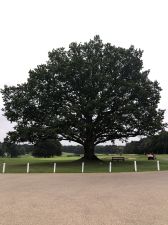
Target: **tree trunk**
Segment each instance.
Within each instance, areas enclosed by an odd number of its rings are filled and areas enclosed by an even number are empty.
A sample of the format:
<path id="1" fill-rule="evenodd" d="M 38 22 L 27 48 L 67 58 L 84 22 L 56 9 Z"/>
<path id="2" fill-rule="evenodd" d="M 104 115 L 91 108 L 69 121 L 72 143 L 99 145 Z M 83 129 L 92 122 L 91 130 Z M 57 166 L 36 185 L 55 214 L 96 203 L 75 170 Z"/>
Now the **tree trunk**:
<path id="1" fill-rule="evenodd" d="M 94 153 L 95 147 L 94 143 L 88 141 L 88 143 L 87 141 L 84 145 L 84 157 L 82 159 L 85 161 L 92 161 L 99 160 L 95 154 Z"/>
<path id="2" fill-rule="evenodd" d="M 87 119 L 86 134 L 85 132 L 86 138 L 83 145 L 84 149 L 84 158 L 83 156 L 82 160 L 87 161 L 94 161 L 99 160 L 95 154 L 94 153 L 95 149 L 95 145 L 94 142 L 95 138 L 93 126 L 92 121 L 92 116 L 88 116 Z"/>

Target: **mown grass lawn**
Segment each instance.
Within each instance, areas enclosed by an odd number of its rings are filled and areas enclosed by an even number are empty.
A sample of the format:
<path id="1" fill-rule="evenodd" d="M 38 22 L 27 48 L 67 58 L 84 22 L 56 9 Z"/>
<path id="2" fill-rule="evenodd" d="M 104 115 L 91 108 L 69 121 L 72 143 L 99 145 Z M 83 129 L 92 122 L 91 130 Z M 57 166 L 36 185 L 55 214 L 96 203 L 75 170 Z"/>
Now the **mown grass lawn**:
<path id="1" fill-rule="evenodd" d="M 26 166 L 29 161 L 30 164 L 30 173 L 53 173 L 53 166 L 56 162 L 56 173 L 81 173 L 81 168 L 82 166 L 80 161 L 79 163 L 80 156 L 71 155 L 69 154 L 67 155 L 63 154 L 63 156 L 51 158 L 35 158 L 30 156 L 26 156 L 17 158 L 0 158 L 0 174 L 2 171 L 2 165 L 5 161 L 6 165 L 6 173 L 26 173 Z M 152 161 L 148 161 L 146 155 L 136 155 L 132 154 L 130 155 L 122 155 L 126 158 L 125 162 L 112 162 L 112 172 L 134 172 L 134 159 L 137 163 L 138 172 L 145 171 L 157 171 L 157 165 L 156 160 Z M 116 155 L 109 155 L 99 154 L 98 156 L 102 161 L 94 163 L 85 163 L 84 173 L 105 173 L 109 172 L 109 164 L 111 157 Z M 168 170 L 168 155 L 157 155 L 157 158 L 160 162 L 160 170 Z"/>

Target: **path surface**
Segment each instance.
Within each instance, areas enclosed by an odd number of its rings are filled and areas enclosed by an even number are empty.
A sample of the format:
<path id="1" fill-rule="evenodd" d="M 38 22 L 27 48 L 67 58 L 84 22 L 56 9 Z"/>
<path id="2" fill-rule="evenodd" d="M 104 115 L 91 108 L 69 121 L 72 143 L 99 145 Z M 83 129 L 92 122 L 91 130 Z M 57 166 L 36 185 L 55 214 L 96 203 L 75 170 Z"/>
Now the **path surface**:
<path id="1" fill-rule="evenodd" d="M 16 174 L 0 174 L 0 225 L 168 225 L 168 172 L 147 172 L 145 173 L 127 173 L 105 174 Z"/>

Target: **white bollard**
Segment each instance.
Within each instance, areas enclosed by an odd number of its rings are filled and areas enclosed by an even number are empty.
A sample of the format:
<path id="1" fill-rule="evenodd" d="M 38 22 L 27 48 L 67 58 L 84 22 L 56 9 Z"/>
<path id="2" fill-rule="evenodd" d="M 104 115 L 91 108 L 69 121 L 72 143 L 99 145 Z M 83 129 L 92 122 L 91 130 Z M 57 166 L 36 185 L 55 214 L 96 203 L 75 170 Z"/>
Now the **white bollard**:
<path id="1" fill-rule="evenodd" d="M 137 171 L 137 164 L 135 160 L 134 162 L 134 169 L 136 173 Z"/>
<path id="2" fill-rule="evenodd" d="M 54 166 L 53 173 L 56 173 L 56 163 L 54 163 Z"/>
<path id="3" fill-rule="evenodd" d="M 27 163 L 27 173 L 29 173 L 29 169 L 30 169 L 29 163 Z"/>
<path id="4" fill-rule="evenodd" d="M 84 173 L 84 162 L 82 162 L 82 173 Z"/>
<path id="5" fill-rule="evenodd" d="M 160 164 L 158 160 L 157 163 L 157 170 L 160 171 Z"/>
<path id="6" fill-rule="evenodd" d="M 5 173 L 6 163 L 3 163 L 2 173 Z"/>
<path id="7" fill-rule="evenodd" d="M 112 163 L 110 161 L 109 166 L 109 173 L 111 173 L 112 169 Z"/>

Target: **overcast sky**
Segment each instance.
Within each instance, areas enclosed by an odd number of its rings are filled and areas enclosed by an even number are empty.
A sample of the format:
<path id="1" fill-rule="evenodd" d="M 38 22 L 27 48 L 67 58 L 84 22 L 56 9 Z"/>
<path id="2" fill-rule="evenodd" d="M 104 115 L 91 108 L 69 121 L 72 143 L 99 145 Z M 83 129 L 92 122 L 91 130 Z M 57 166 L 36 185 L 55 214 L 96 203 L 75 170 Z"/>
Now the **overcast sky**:
<path id="1" fill-rule="evenodd" d="M 158 80 L 163 90 L 161 93 L 162 96 L 159 107 L 168 110 L 168 83 L 167 79 L 168 69 L 168 31 L 167 27 L 168 15 L 168 0 L 0 0 L 0 89 L 5 85 L 15 85 L 19 83 L 25 82 L 28 77 L 28 71 L 34 68 L 38 65 L 46 62 L 48 54 L 53 48 L 64 47 L 68 47 L 69 43 L 76 41 L 81 42 L 89 41 L 98 33 L 104 42 L 109 42 L 113 45 L 127 48 L 131 45 L 144 50 L 143 60 L 144 62 L 144 69 L 151 69 L 149 77 L 152 80 Z M 2 116 L 2 112 L 0 112 L 0 141 L 2 141 L 8 131 L 12 129 L 12 125 Z M 165 121 L 168 122 L 168 111 L 165 112 Z M 0 108 L 3 107 L 2 97 L 0 95 Z"/>

